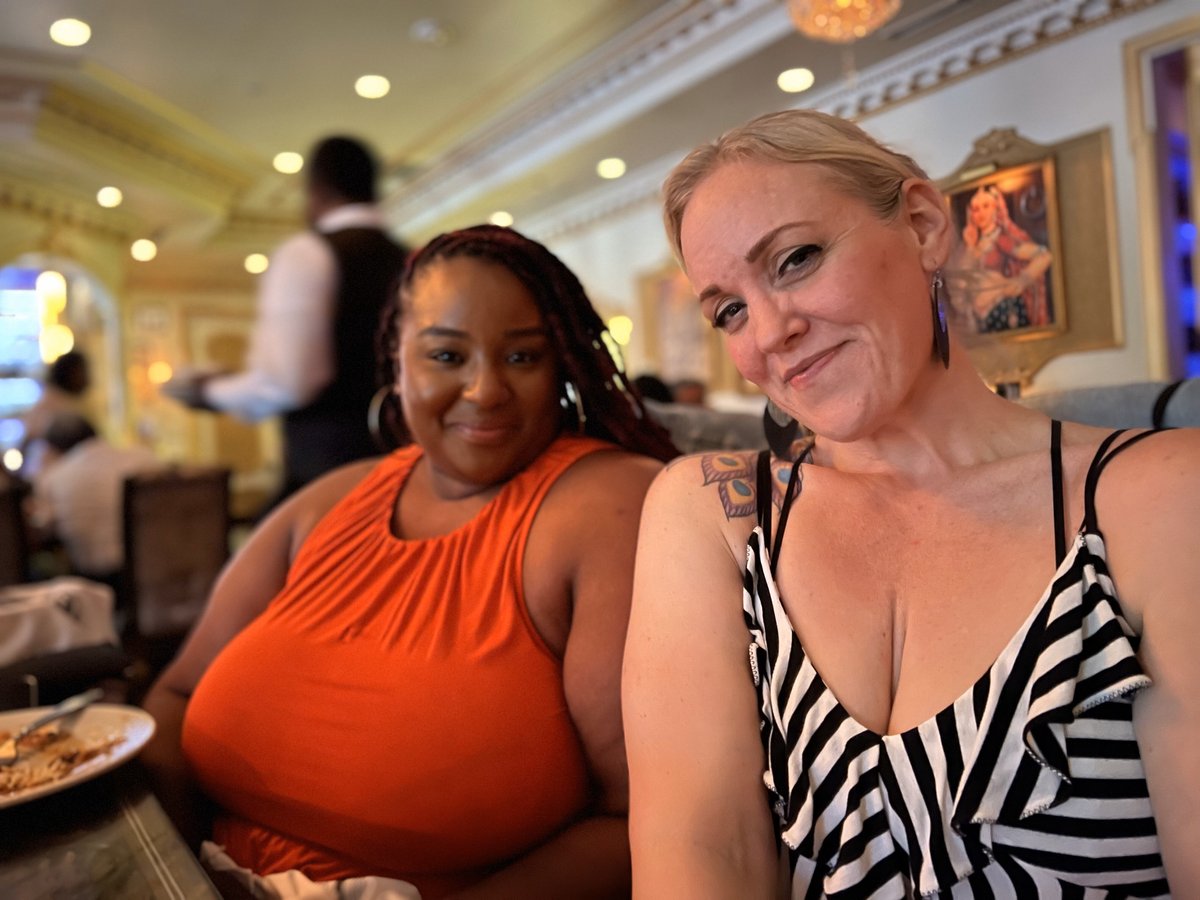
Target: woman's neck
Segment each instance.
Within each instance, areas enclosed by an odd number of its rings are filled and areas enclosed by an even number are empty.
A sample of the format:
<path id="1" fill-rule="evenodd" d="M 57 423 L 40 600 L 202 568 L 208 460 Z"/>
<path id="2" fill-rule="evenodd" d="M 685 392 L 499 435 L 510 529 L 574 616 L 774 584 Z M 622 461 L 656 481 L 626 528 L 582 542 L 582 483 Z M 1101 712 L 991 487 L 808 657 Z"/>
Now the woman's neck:
<path id="1" fill-rule="evenodd" d="M 1044 416 L 995 395 L 963 361 L 949 370 L 931 370 L 901 407 L 870 434 L 850 442 L 837 442 L 817 436 L 813 461 L 843 472 L 889 476 L 912 486 L 937 484 L 962 469 L 1037 450 L 1048 442 Z"/>

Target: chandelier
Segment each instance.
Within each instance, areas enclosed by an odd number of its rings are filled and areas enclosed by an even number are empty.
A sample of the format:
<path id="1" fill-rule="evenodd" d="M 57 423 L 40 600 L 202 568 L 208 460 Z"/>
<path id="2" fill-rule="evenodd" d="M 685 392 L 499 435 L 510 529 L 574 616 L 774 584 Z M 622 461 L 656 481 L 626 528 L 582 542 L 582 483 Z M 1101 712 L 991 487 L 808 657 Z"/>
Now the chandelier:
<path id="1" fill-rule="evenodd" d="M 866 36 L 890 20 L 900 8 L 901 0 L 788 0 L 788 8 L 793 23 L 800 32 L 811 38 L 837 43 L 849 43 Z"/>

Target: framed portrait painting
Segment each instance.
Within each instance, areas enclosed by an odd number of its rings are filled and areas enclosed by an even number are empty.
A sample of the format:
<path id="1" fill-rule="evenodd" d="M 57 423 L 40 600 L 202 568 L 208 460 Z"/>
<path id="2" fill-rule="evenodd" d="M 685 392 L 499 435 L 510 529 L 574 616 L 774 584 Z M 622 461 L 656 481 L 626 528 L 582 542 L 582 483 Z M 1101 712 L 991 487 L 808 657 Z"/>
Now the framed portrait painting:
<path id="1" fill-rule="evenodd" d="M 1060 279 L 1062 255 L 1052 157 L 1029 164 L 1009 167 L 959 185 L 947 194 L 957 237 L 956 249 L 946 269 L 954 315 L 963 334 L 1016 336 L 1063 331 L 1067 325 L 1063 286 Z"/>
<path id="2" fill-rule="evenodd" d="M 1117 346 L 1121 340 L 1109 139 L 1107 131 L 1098 131 L 1053 145 L 1041 145 L 1023 138 L 1012 129 L 996 129 L 978 140 L 962 167 L 938 183 L 947 200 L 955 234 L 955 246 L 944 268 L 951 304 L 948 317 L 983 378 L 995 384 L 1027 384 L 1046 362 L 1063 353 Z"/>

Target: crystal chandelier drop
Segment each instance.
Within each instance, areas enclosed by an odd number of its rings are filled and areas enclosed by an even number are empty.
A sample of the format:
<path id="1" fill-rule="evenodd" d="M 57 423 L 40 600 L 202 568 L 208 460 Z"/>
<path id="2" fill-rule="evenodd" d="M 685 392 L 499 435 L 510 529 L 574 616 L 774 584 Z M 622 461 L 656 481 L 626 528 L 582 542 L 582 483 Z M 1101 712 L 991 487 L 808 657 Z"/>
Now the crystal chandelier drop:
<path id="1" fill-rule="evenodd" d="M 890 20 L 900 8 L 901 0 L 788 0 L 789 13 L 797 29 L 806 36 L 820 40 L 837 43 L 849 43 L 866 36 Z"/>

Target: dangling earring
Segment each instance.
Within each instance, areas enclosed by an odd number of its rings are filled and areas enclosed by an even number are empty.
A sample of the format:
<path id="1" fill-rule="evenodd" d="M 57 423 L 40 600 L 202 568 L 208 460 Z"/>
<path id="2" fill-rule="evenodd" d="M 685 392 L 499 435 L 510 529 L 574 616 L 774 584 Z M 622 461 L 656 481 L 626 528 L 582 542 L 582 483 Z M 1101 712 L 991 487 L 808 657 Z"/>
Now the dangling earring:
<path id="1" fill-rule="evenodd" d="M 573 382 L 566 380 L 563 384 L 565 396 L 560 397 L 560 404 L 564 410 L 569 410 L 573 407 L 575 412 L 577 429 L 579 433 L 583 433 L 587 419 L 584 409 L 582 399 Z"/>
<path id="2" fill-rule="evenodd" d="M 368 405 L 367 418 L 368 429 L 378 448 L 383 452 L 389 452 L 397 447 L 405 437 L 399 432 L 403 430 L 403 417 L 399 405 L 399 401 L 392 386 L 383 386 L 378 389 L 372 397 Z"/>
<path id="3" fill-rule="evenodd" d="M 942 272 L 940 268 L 933 275 L 931 290 L 931 298 L 933 333 L 933 351 L 940 359 L 944 367 L 948 369 L 950 348 L 946 306 L 948 302 L 948 296 Z"/>
<path id="4" fill-rule="evenodd" d="M 799 431 L 799 423 L 772 401 L 768 400 L 763 413 L 763 429 L 769 447 L 775 456 L 782 459 L 789 459 L 791 448 Z"/>

